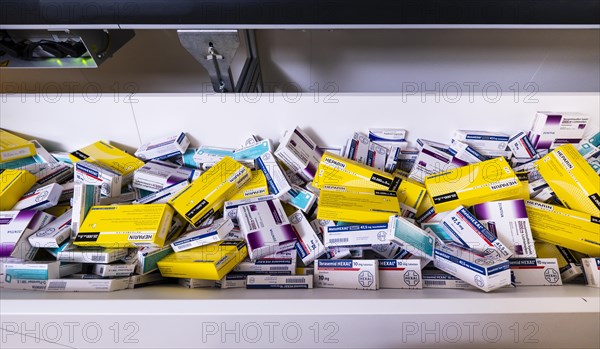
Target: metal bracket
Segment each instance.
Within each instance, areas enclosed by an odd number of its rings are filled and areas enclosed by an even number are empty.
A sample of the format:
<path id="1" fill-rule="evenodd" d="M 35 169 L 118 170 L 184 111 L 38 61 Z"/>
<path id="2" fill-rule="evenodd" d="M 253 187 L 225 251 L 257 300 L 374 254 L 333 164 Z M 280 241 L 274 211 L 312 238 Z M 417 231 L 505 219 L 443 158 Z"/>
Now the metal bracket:
<path id="1" fill-rule="evenodd" d="M 177 30 L 181 45 L 208 71 L 215 92 L 249 92 L 262 91 L 262 82 L 260 78 L 260 66 L 258 60 L 258 53 L 254 32 L 250 30 Z M 245 41 L 247 49 L 247 57 L 236 86 L 231 71 L 231 64 L 240 45 L 240 37 Z"/>

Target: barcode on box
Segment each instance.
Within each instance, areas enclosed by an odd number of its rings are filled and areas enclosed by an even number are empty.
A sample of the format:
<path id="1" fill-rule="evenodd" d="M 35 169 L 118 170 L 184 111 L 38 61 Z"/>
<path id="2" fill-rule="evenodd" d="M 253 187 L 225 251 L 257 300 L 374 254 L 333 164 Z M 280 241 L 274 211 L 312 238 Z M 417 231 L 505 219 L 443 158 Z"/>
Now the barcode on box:
<path id="1" fill-rule="evenodd" d="M 286 271 L 290 268 L 286 266 L 273 266 L 269 269 L 272 271 Z"/>
<path id="2" fill-rule="evenodd" d="M 102 255 L 92 255 L 91 258 L 92 262 L 104 262 L 105 260 L 104 256 Z"/>
<path id="3" fill-rule="evenodd" d="M 331 238 L 333 239 L 329 239 L 329 242 L 333 244 L 334 243 L 342 243 L 347 242 L 350 240 L 347 238 Z"/>
<path id="4" fill-rule="evenodd" d="M 65 290 L 67 283 L 68 282 L 62 281 L 51 281 L 48 285 L 48 290 Z"/>
<path id="5" fill-rule="evenodd" d="M 424 280 L 424 285 L 427 286 L 446 286 L 446 281 L 434 280 Z"/>
<path id="6" fill-rule="evenodd" d="M 285 281 L 287 283 L 304 283 L 307 281 L 303 278 L 286 278 Z"/>
<path id="7" fill-rule="evenodd" d="M 188 249 L 193 245 L 190 243 L 186 243 L 184 244 L 176 247 L 180 250 Z"/>

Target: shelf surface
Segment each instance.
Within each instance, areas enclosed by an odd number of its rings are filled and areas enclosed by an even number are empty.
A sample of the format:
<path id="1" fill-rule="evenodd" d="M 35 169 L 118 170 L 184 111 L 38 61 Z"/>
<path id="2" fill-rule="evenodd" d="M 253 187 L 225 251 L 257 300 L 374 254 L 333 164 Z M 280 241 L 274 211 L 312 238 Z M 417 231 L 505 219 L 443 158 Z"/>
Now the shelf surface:
<path id="1" fill-rule="evenodd" d="M 593 0 L 499 0 L 477 1 L 455 0 L 371 0 L 334 0 L 328 1 L 310 0 L 263 1 L 230 0 L 226 1 L 198 0 L 170 0 L 168 6 L 164 6 L 164 1 L 152 0 L 107 1 L 95 2 L 76 0 L 39 1 L 35 0 L 1 0 L 0 5 L 0 22 L 3 29 L 19 26 L 25 27 L 54 25 L 72 29 L 76 27 L 121 28 L 184 28 L 189 25 L 198 28 L 213 28 L 222 26 L 248 28 L 312 28 L 316 27 L 333 28 L 363 28 L 367 27 L 390 28 L 415 25 L 438 26 L 476 25 L 541 26 L 599 26 L 600 2 Z"/>
<path id="2" fill-rule="evenodd" d="M 282 348 L 359 348 L 436 347 L 477 348 L 481 347 L 558 348 L 597 348 L 600 344 L 600 289 L 577 285 L 567 285 L 560 287 L 533 287 L 507 288 L 488 293 L 475 290 L 457 290 L 441 289 L 364 291 L 329 289 L 298 290 L 188 289 L 175 285 L 167 285 L 105 293 L 53 293 L 7 290 L 0 291 L 0 307 L 2 311 L 2 337 L 8 348 L 57 348 L 62 347 L 101 348 L 106 346 L 157 348 Z"/>

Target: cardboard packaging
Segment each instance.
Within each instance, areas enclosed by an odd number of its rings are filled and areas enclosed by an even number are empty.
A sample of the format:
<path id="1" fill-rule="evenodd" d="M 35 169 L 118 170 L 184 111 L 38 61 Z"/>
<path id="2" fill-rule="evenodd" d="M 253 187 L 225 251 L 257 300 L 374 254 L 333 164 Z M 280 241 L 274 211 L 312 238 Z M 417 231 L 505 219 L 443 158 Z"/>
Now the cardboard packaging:
<path id="1" fill-rule="evenodd" d="M 69 159 L 74 163 L 84 160 L 106 167 L 122 175 L 122 185 L 126 184 L 131 181 L 134 171 L 144 165 L 144 162 L 129 154 L 103 141 L 99 141 L 80 149 L 69 154 Z"/>
<path id="2" fill-rule="evenodd" d="M 482 154 L 467 144 L 457 140 L 453 140 L 448 149 L 449 152 L 456 158 L 470 164 L 484 161 L 488 160 L 488 157 Z"/>
<path id="3" fill-rule="evenodd" d="M 134 188 L 141 189 L 153 192 L 159 191 L 165 188 L 184 181 L 191 181 L 195 179 L 200 175 L 200 171 L 175 165 L 161 161 L 150 161 L 138 169 L 134 172 L 132 185 Z"/>
<path id="4" fill-rule="evenodd" d="M 8 161 L 35 156 L 36 154 L 36 149 L 34 144 L 5 130 L 0 129 L 0 163 L 4 163 Z"/>
<path id="5" fill-rule="evenodd" d="M 67 245 L 61 248 L 56 254 L 57 260 L 62 262 L 83 263 L 112 263 L 118 261 L 127 256 L 129 252 L 127 248 L 113 248 L 91 247 L 78 247 L 67 242 Z"/>
<path id="6" fill-rule="evenodd" d="M 161 260 L 157 263 L 161 273 L 164 277 L 189 278 L 211 280 L 220 280 L 233 269 L 233 267 L 245 259 L 248 253 L 245 241 L 222 241 L 212 244 L 199 247 L 193 249 L 171 254 Z"/>
<path id="7" fill-rule="evenodd" d="M 315 261 L 314 270 L 314 277 L 315 287 L 352 289 L 367 290 L 375 290 L 379 289 L 379 281 L 378 260 L 357 260 L 339 259 L 337 260 L 319 260 Z"/>
<path id="8" fill-rule="evenodd" d="M 247 275 L 246 289 L 313 289 L 313 275 L 294 275 L 290 276 L 274 275 Z"/>
<path id="9" fill-rule="evenodd" d="M 72 206 L 71 237 L 75 237 L 79 231 L 80 227 L 92 206 L 96 206 L 100 204 L 101 190 L 100 186 L 79 183 L 74 185 L 73 191 Z"/>
<path id="10" fill-rule="evenodd" d="M 75 246 L 97 246 L 110 248 L 147 246 L 154 247 L 163 247 L 172 222 L 174 213 L 172 208 L 165 204 L 152 204 L 148 205 L 128 205 L 106 206 L 95 206 L 91 208 L 74 241 Z"/>
<path id="11" fill-rule="evenodd" d="M 533 145 L 531 141 L 525 132 L 521 131 L 511 137 L 508 142 L 508 147 L 512 152 L 514 157 L 520 159 L 533 159 L 538 157 L 537 151 Z"/>
<path id="12" fill-rule="evenodd" d="M 212 224 L 189 231 L 170 244 L 174 252 L 179 252 L 206 245 L 224 240 L 229 233 L 234 227 L 233 223 L 227 216 L 226 218 L 215 220 Z"/>
<path id="13" fill-rule="evenodd" d="M 48 214 L 40 211 L 30 210 L 24 210 L 20 211 L 0 211 L 0 257 L 12 257 L 27 260 L 32 260 L 38 250 L 30 244 L 28 238 L 38 230 L 49 223 L 54 220 L 54 216 Z"/>
<path id="14" fill-rule="evenodd" d="M 419 183 L 424 183 L 427 177 L 441 172 L 450 171 L 453 169 L 463 167 L 468 163 L 455 157 L 447 149 L 440 149 L 428 143 L 423 143 L 413 166 L 408 176 L 411 179 Z"/>
<path id="15" fill-rule="evenodd" d="M 35 184 L 36 178 L 28 172 L 23 170 L 0 169 L 0 211 L 4 211 L 12 209 L 22 196 L 29 191 L 31 187 Z"/>
<path id="16" fill-rule="evenodd" d="M 349 159 L 344 158 L 326 151 L 323 155 L 314 179 L 312 183 L 315 188 L 322 189 L 328 186 L 344 186 L 384 190 L 397 191 L 400 184 L 400 179 L 390 174 Z"/>
<path id="17" fill-rule="evenodd" d="M 229 200 L 251 177 L 250 170 L 236 161 L 229 157 L 226 157 L 218 163 L 173 197 L 169 202 L 172 207 L 192 225 L 198 226 L 220 209 L 224 202 Z"/>
<path id="18" fill-rule="evenodd" d="M 388 223 L 379 223 L 377 224 L 362 224 L 339 226 L 332 226 L 326 227 L 323 237 L 323 242 L 326 247 L 343 247 L 354 248 L 369 247 L 375 244 L 382 244 L 391 242 L 394 235 L 390 229 Z"/>
<path id="19" fill-rule="evenodd" d="M 120 290 L 127 289 L 129 285 L 129 277 L 124 278 L 102 279 L 80 279 L 72 278 L 50 279 L 47 284 L 46 292 L 63 292 L 67 291 L 74 292 L 101 292 L 99 291 L 110 292 Z"/>
<path id="20" fill-rule="evenodd" d="M 582 263 L 584 270 L 587 285 L 593 287 L 600 288 L 600 258 L 583 258 Z"/>
<path id="21" fill-rule="evenodd" d="M 229 201 L 233 201 L 240 200 L 257 197 L 264 196 L 269 194 L 269 188 L 265 174 L 260 169 L 251 171 L 252 176 L 250 180 L 243 186 L 240 189 L 236 194 L 229 199 Z"/>
<path id="22" fill-rule="evenodd" d="M 272 152 L 271 140 L 266 139 L 261 141 L 256 141 L 253 143 L 246 144 L 240 148 L 234 150 L 232 157 L 236 160 L 242 162 L 254 161 L 265 154 Z"/>
<path id="23" fill-rule="evenodd" d="M 94 274 L 104 277 L 127 277 L 134 273 L 136 265 L 135 264 L 116 263 L 112 264 L 96 264 L 92 265 L 91 272 Z"/>
<path id="24" fill-rule="evenodd" d="M 476 289 L 475 287 L 464 281 L 454 276 L 447 273 L 436 268 L 426 268 L 422 270 L 423 284 L 424 288 L 432 288 L 455 289 Z"/>
<path id="25" fill-rule="evenodd" d="M 215 282 L 215 287 L 224 289 L 233 288 L 245 288 L 246 286 L 247 274 L 229 273 L 220 280 Z"/>
<path id="26" fill-rule="evenodd" d="M 327 250 L 319 238 L 317 234 L 302 212 L 299 210 L 289 216 L 289 220 L 297 238 L 297 242 L 295 246 L 298 255 L 304 264 L 308 265 L 318 258 L 325 254 Z"/>
<path id="27" fill-rule="evenodd" d="M 580 260 L 573 252 L 563 247 L 539 241 L 535 243 L 536 252 L 539 258 L 554 258 L 557 260 L 558 266 L 561 276 L 562 282 L 568 282 L 584 274 L 583 271 Z"/>
<path id="28" fill-rule="evenodd" d="M 36 183 L 34 189 L 37 189 L 38 187 L 48 185 L 54 183 L 63 184 L 73 179 L 73 166 L 65 163 L 38 163 L 22 167 L 21 169 L 27 171 L 36 177 Z"/>
<path id="29" fill-rule="evenodd" d="M 351 223 L 363 223 L 367 224 L 376 223 L 383 223 L 388 221 L 390 216 L 400 214 L 400 209 L 396 191 L 391 191 L 359 188 L 345 187 L 337 187 L 330 186 L 322 188 L 317 211 L 317 218 L 321 220 L 326 220 L 339 221 Z"/>
<path id="30" fill-rule="evenodd" d="M 465 249 L 448 245 L 444 245 L 436 247 L 434 263 L 435 267 L 464 281 L 486 292 L 494 290 L 511 284 L 511 277 L 509 265 L 509 261 L 497 258 L 492 255 L 484 256 L 475 253 Z"/>
<path id="31" fill-rule="evenodd" d="M 515 278 L 515 286 L 561 286 L 562 282 L 556 258 L 528 258 L 526 259 L 520 259 L 510 260 L 510 268 Z"/>
<path id="32" fill-rule="evenodd" d="M 83 270 L 83 264 L 79 263 L 61 263 L 60 265 L 59 272 L 60 276 L 58 277 L 62 278 L 67 277 L 74 274 L 81 273 Z"/>
<path id="33" fill-rule="evenodd" d="M 34 234 L 28 237 L 29 243 L 36 248 L 57 248 L 71 237 L 71 218 L 72 216 L 71 209 L 59 217 L 35 232 Z"/>
<path id="34" fill-rule="evenodd" d="M 464 248 L 471 249 L 476 252 L 486 255 L 493 255 L 502 259 L 506 259 L 512 255 L 512 251 L 493 234 L 467 210 L 464 207 L 460 206 L 446 215 L 442 221 L 442 226 L 453 239 L 456 244 Z"/>
<path id="35" fill-rule="evenodd" d="M 536 149 L 553 149 L 561 145 L 568 144 L 578 144 L 582 139 L 589 121 L 589 116 L 581 113 L 569 112 L 538 112 L 534 120 L 529 136 L 533 144 Z"/>
<path id="36" fill-rule="evenodd" d="M 512 254 L 511 258 L 536 258 L 536 252 L 524 200 L 510 200 L 508 201 L 501 201 L 489 202 L 476 205 L 473 208 L 476 218 L 508 248 Z"/>
<path id="37" fill-rule="evenodd" d="M 209 163 L 216 164 L 224 158 L 229 157 L 233 158 L 234 149 L 230 148 L 225 148 L 202 145 L 197 150 L 193 157 L 194 161 L 203 165 Z"/>
<path id="38" fill-rule="evenodd" d="M 36 155 L 4 162 L 0 162 L 0 169 L 16 169 L 23 170 L 23 167 L 36 164 L 56 163 L 58 162 L 39 142 L 35 140 L 31 140 L 35 147 L 37 153 Z"/>
<path id="39" fill-rule="evenodd" d="M 108 197 L 116 197 L 120 195 L 122 187 L 124 183 L 121 173 L 101 164 L 87 161 L 80 161 L 75 164 L 75 183 L 88 184 L 101 186 L 101 194 Z"/>
<path id="40" fill-rule="evenodd" d="M 269 190 L 269 194 L 273 195 L 278 198 L 286 194 L 291 188 L 291 187 L 283 171 L 271 153 L 265 153 L 255 160 L 258 167 L 263 173 L 266 179 Z"/>
<path id="41" fill-rule="evenodd" d="M 305 212 L 309 212 L 313 206 L 317 199 L 317 195 L 310 191 L 296 185 L 292 183 L 290 190 L 282 196 L 281 195 L 281 200 Z"/>
<path id="42" fill-rule="evenodd" d="M 581 155 L 573 145 L 569 144 L 558 147 L 538 161 L 536 163 L 539 172 L 565 207 L 575 210 L 588 213 L 595 216 L 600 216 L 600 178 L 593 169 Z"/>
<path id="43" fill-rule="evenodd" d="M 406 135 L 406 130 L 402 129 L 388 128 L 369 128 L 369 139 L 372 143 L 376 143 L 387 148 L 388 149 L 386 162 L 383 169 L 387 172 L 392 173 L 398 168 L 402 149 L 406 148 L 408 143 L 405 139 Z"/>
<path id="44" fill-rule="evenodd" d="M 189 185 L 189 182 L 187 180 L 174 184 L 163 189 L 137 199 L 132 204 L 161 204 L 166 203 L 170 200 L 178 193 L 184 189 Z"/>
<path id="45" fill-rule="evenodd" d="M 223 216 L 231 219 L 236 226 L 239 224 L 237 219 L 238 213 L 238 208 L 241 206 L 275 199 L 274 195 L 265 195 L 267 196 L 262 196 L 251 198 L 237 200 L 231 201 L 225 201 L 224 206 Z"/>
<path id="46" fill-rule="evenodd" d="M 178 279 L 178 284 L 184 287 L 192 289 L 199 288 L 209 288 L 214 286 L 215 285 L 215 281 L 198 279 L 184 278 L 186 279 Z"/>
<path id="47" fill-rule="evenodd" d="M 507 134 L 496 132 L 492 132 L 468 130 L 456 130 L 452 139 L 463 142 L 471 146 L 483 154 L 483 155 L 496 157 L 497 156 L 504 156 L 510 138 Z"/>
<path id="48" fill-rule="evenodd" d="M 53 183 L 25 193 L 13 207 L 12 210 L 43 210 L 57 205 L 59 201 L 63 188 L 60 184 Z"/>
<path id="49" fill-rule="evenodd" d="M 143 144 L 134 154 L 136 157 L 145 161 L 154 159 L 161 160 L 167 159 L 184 154 L 188 147 L 190 142 L 185 133 L 181 132 L 179 134 L 154 140 L 150 142 Z"/>
<path id="50" fill-rule="evenodd" d="M 404 218 L 396 216 L 389 217 L 389 227 L 390 231 L 393 235 L 392 241 L 399 246 L 405 251 L 422 260 L 423 265 L 434 259 L 435 239 L 432 235 L 421 229 Z"/>
<path id="51" fill-rule="evenodd" d="M 156 272 L 143 275 L 133 275 L 129 278 L 129 282 L 128 289 L 133 289 L 152 285 L 169 283 L 172 279 L 164 278 L 159 272 Z"/>
<path id="52" fill-rule="evenodd" d="M 286 214 L 279 200 L 275 199 L 274 200 L 262 201 L 250 204 L 239 206 L 237 216 L 240 229 L 248 242 L 248 252 L 251 259 L 257 259 L 268 255 L 293 249 L 296 243 L 297 239 Z"/>
<path id="53" fill-rule="evenodd" d="M 429 176 L 425 180 L 425 186 L 431 198 L 436 212 L 450 211 L 461 205 L 469 206 L 484 202 L 501 200 L 521 193 L 522 184 L 514 172 L 504 158 L 496 158 Z"/>
<path id="54" fill-rule="evenodd" d="M 421 269 L 421 262 L 418 260 L 390 259 L 380 259 L 378 262 L 380 288 L 409 289 L 419 289 L 423 288 Z"/>
<path id="55" fill-rule="evenodd" d="M 8 261 L 4 261 L 2 265 L 4 288 L 29 289 L 37 289 L 30 284 L 27 280 L 46 280 L 60 277 L 60 262 L 56 261 L 48 262 Z"/>
<path id="56" fill-rule="evenodd" d="M 401 213 L 403 217 L 408 218 L 416 218 L 418 209 L 425 198 L 427 192 L 424 186 L 419 183 L 413 181 L 409 179 L 402 179 L 400 183 L 399 187 L 397 191 L 398 200 L 400 204 Z"/>
<path id="57" fill-rule="evenodd" d="M 288 130 L 280 141 L 280 145 L 276 150 L 274 154 L 282 163 L 294 173 L 307 182 L 312 181 L 315 176 L 322 154 L 318 151 L 316 143 L 298 127 L 293 130 Z"/>
<path id="58" fill-rule="evenodd" d="M 181 159 L 180 161 L 182 165 L 191 168 L 198 169 L 200 170 L 203 164 L 199 162 L 194 159 L 194 156 L 198 150 L 198 148 L 194 148 L 188 147 L 188 148 L 183 155 L 182 153 Z"/>
<path id="59" fill-rule="evenodd" d="M 528 216 L 534 239 L 557 245 L 589 255 L 596 256 L 600 255 L 600 217 L 592 216 L 585 213 L 534 201 L 526 201 L 525 203 Z"/>

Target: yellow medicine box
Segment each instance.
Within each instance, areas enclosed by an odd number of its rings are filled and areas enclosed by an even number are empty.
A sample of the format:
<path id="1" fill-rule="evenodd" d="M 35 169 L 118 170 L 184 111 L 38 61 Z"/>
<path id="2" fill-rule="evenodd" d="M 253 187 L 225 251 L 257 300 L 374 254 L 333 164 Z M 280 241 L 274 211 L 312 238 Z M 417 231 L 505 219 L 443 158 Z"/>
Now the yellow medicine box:
<path id="1" fill-rule="evenodd" d="M 571 209 L 587 213 L 596 216 L 600 216 L 600 177 L 572 144 L 568 144 L 557 148 L 536 162 L 538 170 L 563 205 Z"/>
<path id="2" fill-rule="evenodd" d="M 425 186 L 432 200 L 435 211 L 440 212 L 452 210 L 461 205 L 469 206 L 484 202 L 500 200 L 516 196 L 522 193 L 522 183 L 504 158 L 500 157 L 493 159 L 457 168 L 425 177 Z"/>
<path id="3" fill-rule="evenodd" d="M 170 228 L 174 213 L 173 209 L 166 204 L 150 204 L 146 205 L 124 205 L 102 206 L 92 206 L 83 222 L 73 244 L 80 246 L 98 246 L 108 248 L 163 247 Z"/>
<path id="4" fill-rule="evenodd" d="M 230 157 L 226 156 L 220 161 L 204 173 L 197 179 L 183 189 L 172 198 L 168 202 L 180 215 L 193 225 L 198 226 L 217 211 L 221 209 L 225 201 L 227 201 L 238 192 L 241 187 L 249 181 L 251 177 L 251 173 L 249 169 Z"/>
<path id="5" fill-rule="evenodd" d="M 223 241 L 168 255 L 157 263 L 162 277 L 188 278 L 211 280 L 220 280 L 234 268 L 238 264 L 244 260 L 248 254 L 246 241 Z"/>
<path id="6" fill-rule="evenodd" d="M 343 186 L 397 191 L 400 184 L 400 178 L 388 173 L 360 163 L 329 152 L 325 152 L 322 158 L 313 181 L 313 186 L 317 188 L 321 189 L 325 186 Z"/>
<path id="7" fill-rule="evenodd" d="M 256 197 L 268 195 L 269 191 L 268 187 L 267 180 L 264 174 L 261 170 L 252 170 L 251 173 L 251 179 L 244 185 L 240 189 L 235 195 L 231 197 L 228 201 L 233 201 Z"/>
<path id="8" fill-rule="evenodd" d="M 418 183 L 412 180 L 408 179 L 402 179 L 399 185 L 397 192 L 397 196 L 402 210 L 410 211 L 411 213 L 403 212 L 403 216 L 413 218 L 415 217 L 419 208 L 427 193 L 425 187 Z"/>
<path id="9" fill-rule="evenodd" d="M 317 214 L 317 219 L 322 220 L 340 221 L 351 223 L 383 223 L 388 222 L 390 216 L 400 214 L 400 209 L 396 191 L 379 190 L 364 188 L 327 186 L 321 189 Z"/>
<path id="10" fill-rule="evenodd" d="M 31 142 L 15 135 L 7 131 L 0 129 L 0 163 L 19 159 L 29 157 L 36 155 L 36 150 L 35 145 Z"/>
<path id="11" fill-rule="evenodd" d="M 533 239 L 539 240 L 563 247 L 592 256 L 600 256 L 600 217 L 594 216 L 581 212 L 534 201 L 525 201 L 526 209 L 532 231 Z"/>
<path id="12" fill-rule="evenodd" d="M 69 157 L 73 163 L 84 160 L 94 163 L 95 162 L 105 166 L 119 173 L 124 177 L 123 181 L 124 183 L 131 179 L 135 170 L 143 166 L 144 162 L 129 154 L 103 141 L 99 141 L 97 142 L 73 152 L 69 154 Z"/>
<path id="13" fill-rule="evenodd" d="M 0 169 L 0 211 L 5 211 L 10 210 L 19 200 L 36 182 L 36 177 L 25 170 L 13 170 L 9 169 L 5 170 Z"/>

